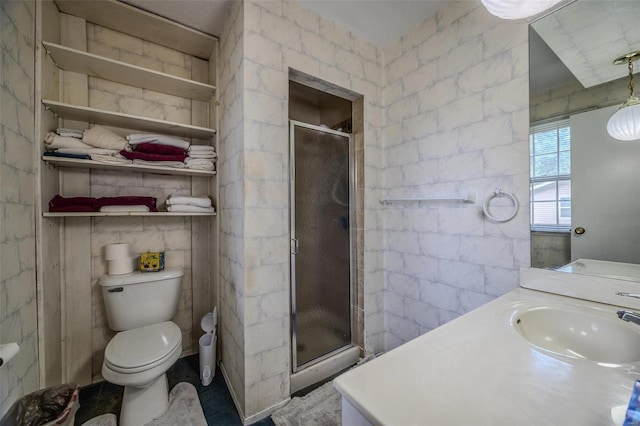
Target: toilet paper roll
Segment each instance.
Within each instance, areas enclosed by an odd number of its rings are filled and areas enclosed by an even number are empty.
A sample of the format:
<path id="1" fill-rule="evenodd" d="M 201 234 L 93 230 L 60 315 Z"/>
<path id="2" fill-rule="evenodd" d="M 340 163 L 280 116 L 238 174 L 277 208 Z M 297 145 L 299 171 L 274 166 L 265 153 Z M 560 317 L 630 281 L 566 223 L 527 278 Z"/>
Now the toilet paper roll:
<path id="1" fill-rule="evenodd" d="M 129 243 L 119 243 L 117 244 L 110 244 L 105 246 L 105 258 L 109 261 L 117 259 L 130 258 Z"/>
<path id="2" fill-rule="evenodd" d="M 133 272 L 133 264 L 131 258 L 127 257 L 128 258 L 109 260 L 108 263 L 108 275 L 118 275 L 125 274 Z"/>
<path id="3" fill-rule="evenodd" d="M 19 351 L 19 345 L 15 342 L 11 343 L 5 344 L 0 344 L 0 367 L 16 355 Z"/>

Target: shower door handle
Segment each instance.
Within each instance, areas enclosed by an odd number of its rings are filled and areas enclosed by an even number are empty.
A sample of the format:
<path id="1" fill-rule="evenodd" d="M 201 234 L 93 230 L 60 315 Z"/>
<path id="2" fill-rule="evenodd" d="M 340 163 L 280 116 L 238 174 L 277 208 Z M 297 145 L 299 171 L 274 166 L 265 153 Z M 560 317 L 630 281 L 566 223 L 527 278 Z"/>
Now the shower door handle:
<path id="1" fill-rule="evenodd" d="M 299 245 L 298 240 L 297 238 L 293 238 L 292 240 L 291 238 L 291 254 L 295 255 L 298 254 Z"/>

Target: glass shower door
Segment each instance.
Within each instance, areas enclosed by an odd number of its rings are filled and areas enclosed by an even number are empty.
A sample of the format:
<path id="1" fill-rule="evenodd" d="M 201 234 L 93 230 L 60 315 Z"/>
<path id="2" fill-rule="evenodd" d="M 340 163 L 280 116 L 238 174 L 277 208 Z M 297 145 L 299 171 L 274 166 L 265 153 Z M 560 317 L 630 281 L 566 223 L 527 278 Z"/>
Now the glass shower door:
<path id="1" fill-rule="evenodd" d="M 350 346 L 352 341 L 351 294 L 351 236 L 350 223 L 351 169 L 349 160 L 350 138 L 348 134 L 302 123 L 291 121 L 290 149 L 291 155 L 291 232 L 292 240 L 291 269 L 292 301 L 292 352 L 294 372 Z"/>

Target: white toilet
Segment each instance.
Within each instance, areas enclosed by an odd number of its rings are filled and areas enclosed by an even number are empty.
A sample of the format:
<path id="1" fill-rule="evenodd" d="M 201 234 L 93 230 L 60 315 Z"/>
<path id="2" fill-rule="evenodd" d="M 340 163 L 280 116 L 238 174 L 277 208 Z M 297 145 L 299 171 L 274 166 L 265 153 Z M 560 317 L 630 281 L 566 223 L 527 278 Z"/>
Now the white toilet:
<path id="1" fill-rule="evenodd" d="M 166 372 L 178 359 L 182 350 L 182 338 L 180 328 L 170 320 L 175 316 L 178 305 L 183 269 L 172 268 L 157 272 L 137 272 L 121 275 L 105 275 L 98 280 L 101 286 L 110 328 L 115 331 L 119 331 L 108 344 L 105 350 L 102 374 L 106 381 L 125 386 L 119 423 L 122 426 L 136 426 L 143 425 L 163 414 L 168 409 L 168 388 Z"/>

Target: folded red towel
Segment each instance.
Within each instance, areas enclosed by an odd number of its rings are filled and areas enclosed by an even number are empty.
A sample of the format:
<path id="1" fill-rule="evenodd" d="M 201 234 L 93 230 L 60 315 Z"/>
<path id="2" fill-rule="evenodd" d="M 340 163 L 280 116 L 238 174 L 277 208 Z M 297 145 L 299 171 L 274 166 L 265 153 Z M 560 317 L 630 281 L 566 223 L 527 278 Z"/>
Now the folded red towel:
<path id="1" fill-rule="evenodd" d="M 181 148 L 173 146 L 157 144 L 153 143 L 141 143 L 133 146 L 135 152 L 140 152 L 152 154 L 167 155 L 186 155 L 185 150 Z"/>
<path id="2" fill-rule="evenodd" d="M 91 197 L 63 197 L 59 195 L 55 195 L 49 202 L 49 212 L 86 212 L 99 211 L 94 207 L 95 198 Z"/>
<path id="3" fill-rule="evenodd" d="M 182 155 L 165 155 L 146 153 L 145 152 L 127 151 L 123 150 L 119 153 L 126 158 L 132 160 L 136 159 L 150 161 L 174 161 L 183 162 L 188 157 L 184 154 L 184 150 Z"/>
<path id="4" fill-rule="evenodd" d="M 119 196 L 115 197 L 102 197 L 95 200 L 94 206 L 98 212 L 101 207 L 112 205 L 116 205 L 120 206 L 143 205 L 148 207 L 150 212 L 157 212 L 157 205 L 156 207 L 157 199 L 154 197 L 128 196 Z"/>

